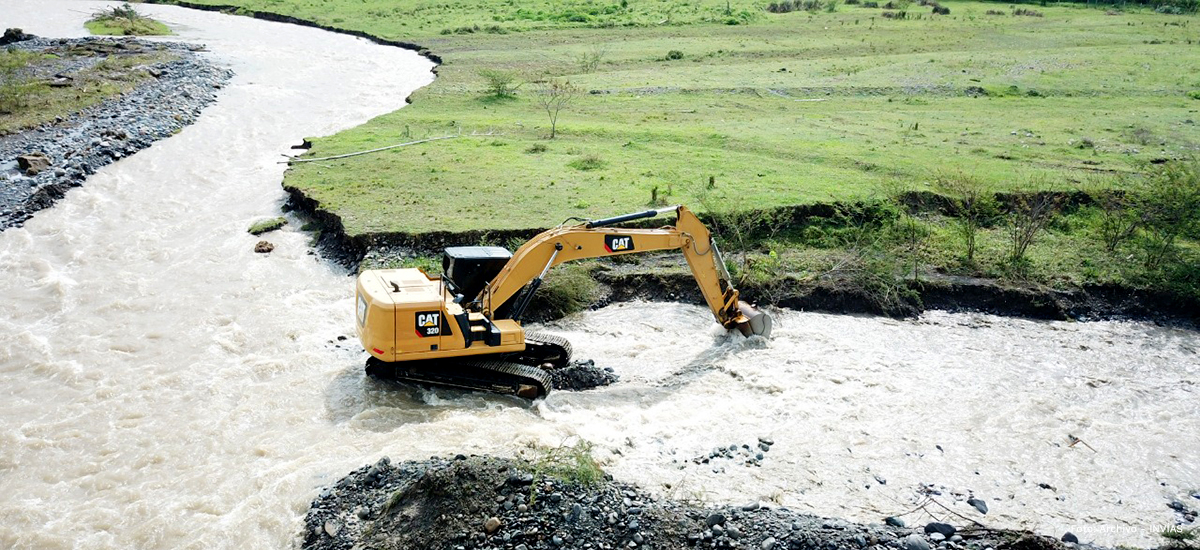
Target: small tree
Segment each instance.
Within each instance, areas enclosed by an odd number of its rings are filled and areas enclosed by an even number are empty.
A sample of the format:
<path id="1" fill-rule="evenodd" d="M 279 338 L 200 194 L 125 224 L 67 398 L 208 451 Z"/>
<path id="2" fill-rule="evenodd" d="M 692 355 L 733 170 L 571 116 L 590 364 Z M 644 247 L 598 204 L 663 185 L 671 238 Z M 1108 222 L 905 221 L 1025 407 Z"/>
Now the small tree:
<path id="1" fill-rule="evenodd" d="M 591 73 L 596 71 L 607 54 L 607 47 L 602 44 L 593 44 L 588 51 L 582 53 L 574 56 L 574 60 L 582 73 Z"/>
<path id="2" fill-rule="evenodd" d="M 1037 237 L 1049 224 L 1061 208 L 1062 198 L 1060 194 L 1050 191 L 1044 180 L 1038 178 L 1030 181 L 1015 190 L 1008 214 L 1010 245 L 1010 260 L 1014 267 L 1021 263 L 1025 258 L 1026 253 Z"/>
<path id="3" fill-rule="evenodd" d="M 487 93 L 492 96 L 498 98 L 502 98 L 513 97 L 521 84 L 515 72 L 496 69 L 490 69 L 486 68 L 477 70 L 477 74 L 485 80 Z"/>
<path id="4" fill-rule="evenodd" d="M 1161 267 L 1165 260 L 1176 252 L 1176 241 L 1179 236 L 1193 234 L 1200 230 L 1200 161 L 1192 159 L 1188 161 L 1173 161 L 1165 164 L 1148 174 L 1139 192 L 1138 209 L 1145 228 L 1146 267 L 1153 269 Z"/>
<path id="5" fill-rule="evenodd" d="M 551 131 L 549 139 L 555 138 L 557 121 L 561 111 L 581 90 L 566 80 L 550 79 L 539 84 L 537 98 L 539 103 L 547 112 L 551 125 Z"/>
<path id="6" fill-rule="evenodd" d="M 994 196 L 986 187 L 984 183 L 972 176 L 961 172 L 942 173 L 935 176 L 935 187 L 950 200 L 957 228 L 966 245 L 966 261 L 973 262 L 977 247 L 976 241 L 979 230 L 990 223 L 996 215 L 996 208 Z"/>

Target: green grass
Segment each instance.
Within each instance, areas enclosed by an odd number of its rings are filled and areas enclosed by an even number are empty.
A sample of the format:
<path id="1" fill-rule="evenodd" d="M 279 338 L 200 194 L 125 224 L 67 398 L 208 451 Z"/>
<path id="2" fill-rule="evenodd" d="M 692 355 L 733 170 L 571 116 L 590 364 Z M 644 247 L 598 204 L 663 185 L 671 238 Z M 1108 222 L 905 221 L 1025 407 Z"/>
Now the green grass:
<path id="1" fill-rule="evenodd" d="M 259 221 L 253 224 L 248 228 L 248 232 L 253 235 L 259 235 L 280 229 L 288 223 L 285 217 L 277 217 L 271 219 Z"/>
<path id="2" fill-rule="evenodd" d="M 1008 11 L 1006 4 L 949 1 L 950 16 L 935 16 L 913 4 L 909 20 L 884 19 L 881 10 L 842 5 L 834 12 L 771 14 L 758 2 L 699 1 L 682 4 L 664 1 L 614 2 L 584 1 L 519 3 L 497 0 L 453 4 L 374 0 L 239 0 L 238 5 L 421 44 L 444 58 L 437 81 L 413 95 L 413 105 L 334 136 L 316 140 L 310 156 L 328 156 L 426 137 L 489 130 L 501 135 L 440 141 L 335 161 L 295 165 L 285 179 L 341 217 L 349 234 L 546 227 L 571 216 L 601 216 L 639 209 L 653 201 L 698 205 L 702 199 L 746 208 L 862 199 L 890 181 L 924 189 L 936 171 L 964 170 L 1001 192 L 1028 176 L 1044 175 L 1059 189 L 1073 188 L 1094 172 L 1134 172 L 1133 163 L 1194 154 L 1200 146 L 1200 104 L 1189 95 L 1200 89 L 1200 38 L 1196 18 L 1131 11 L 1115 14 L 1068 4 L 1037 8 L 1045 17 L 988 16 L 988 9 Z M 556 139 L 548 140 L 549 120 L 533 96 L 537 80 L 562 77 L 586 91 L 562 110 Z M 511 98 L 489 97 L 483 71 L 515 72 L 526 84 Z"/>
<path id="3" fill-rule="evenodd" d="M 144 16 L 128 3 L 95 12 L 90 20 L 85 23 L 85 27 L 94 35 L 140 36 L 155 35 L 168 35 L 172 34 L 169 28 L 161 22 Z"/>

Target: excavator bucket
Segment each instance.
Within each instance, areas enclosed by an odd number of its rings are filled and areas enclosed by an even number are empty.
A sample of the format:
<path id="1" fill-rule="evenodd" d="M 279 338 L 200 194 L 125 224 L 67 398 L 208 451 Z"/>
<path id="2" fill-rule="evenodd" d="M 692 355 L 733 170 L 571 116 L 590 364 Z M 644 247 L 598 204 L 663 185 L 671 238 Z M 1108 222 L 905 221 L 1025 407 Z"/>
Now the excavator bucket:
<path id="1" fill-rule="evenodd" d="M 738 305 L 739 313 L 748 320 L 738 323 L 738 329 L 747 337 L 754 335 L 761 336 L 765 338 L 769 338 L 771 334 L 773 321 L 770 315 L 744 302 L 739 300 Z"/>

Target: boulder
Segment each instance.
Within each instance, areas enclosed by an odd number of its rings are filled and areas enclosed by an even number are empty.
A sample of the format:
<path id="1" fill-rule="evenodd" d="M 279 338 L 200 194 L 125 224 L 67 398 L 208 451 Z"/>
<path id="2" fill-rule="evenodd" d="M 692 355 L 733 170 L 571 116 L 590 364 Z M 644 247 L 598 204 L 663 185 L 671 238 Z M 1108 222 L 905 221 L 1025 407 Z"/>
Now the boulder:
<path id="1" fill-rule="evenodd" d="M 33 176 L 50 167 L 51 163 L 50 159 L 43 153 L 38 152 L 17 156 L 18 167 L 28 175 Z"/>

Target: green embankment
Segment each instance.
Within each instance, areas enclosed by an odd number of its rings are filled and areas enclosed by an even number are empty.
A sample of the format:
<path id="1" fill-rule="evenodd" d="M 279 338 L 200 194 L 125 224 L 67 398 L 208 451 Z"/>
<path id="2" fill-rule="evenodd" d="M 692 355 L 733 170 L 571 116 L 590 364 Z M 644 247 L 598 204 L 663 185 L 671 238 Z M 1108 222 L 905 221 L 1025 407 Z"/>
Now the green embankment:
<path id="1" fill-rule="evenodd" d="M 818 10 L 771 14 L 768 2 L 579 1 L 527 3 L 498 0 L 448 4 L 407 0 L 197 0 L 201 4 L 235 5 L 421 45 L 443 59 L 436 82 L 414 94 L 412 105 L 335 136 L 317 139 L 309 157 L 324 157 L 431 137 L 464 135 L 364 156 L 294 165 L 285 180 L 341 219 L 348 235 L 547 227 L 569 217 L 598 217 L 669 203 L 727 211 L 824 202 L 889 201 L 897 191 L 940 191 L 930 184 L 939 175 L 969 174 L 989 192 L 1133 188 L 1140 173 L 1165 160 L 1195 156 L 1200 142 L 1200 29 L 1194 16 L 1089 8 L 1077 5 L 1023 6 L 981 2 L 944 2 L 948 16 L 913 2 L 891 9 L 817 2 Z M 978 253 L 969 261 L 955 220 L 930 211 L 916 217 L 895 214 L 876 227 L 851 217 L 766 232 L 763 218 L 751 239 L 721 235 L 729 247 L 750 247 L 752 255 L 737 262 L 742 276 L 768 283 L 784 272 L 803 281 L 838 272 L 887 294 L 897 292 L 893 275 L 916 271 L 991 276 L 1054 284 L 1114 283 L 1197 297 L 1195 227 L 1172 240 L 1172 263 L 1148 267 L 1152 235 L 1143 227 L 1110 252 L 1101 243 L 1103 214 L 1090 206 L 1054 220 L 1021 258 L 1013 258 L 1009 217 L 990 217 L 979 232 Z M 570 82 L 579 91 L 561 111 L 555 139 L 537 92 L 549 81 Z M 503 98 L 489 93 L 488 74 L 515 76 L 516 92 Z"/>
<path id="2" fill-rule="evenodd" d="M 1021 176 L 1044 172 L 1064 188 L 1096 171 L 1131 171 L 1129 161 L 1179 156 L 1196 149 L 1200 102 L 1187 95 L 1200 87 L 1200 28 L 1190 16 L 1106 12 L 1078 7 L 1037 8 L 1043 17 L 1011 15 L 1007 5 L 949 1 L 950 15 L 932 15 L 928 6 L 909 5 L 906 21 L 884 18 L 885 10 L 838 4 L 835 11 L 768 13 L 763 2 L 716 2 L 545 2 L 533 5 L 495 0 L 439 5 L 430 2 L 239 0 L 238 5 L 422 45 L 445 59 L 435 83 L 413 95 L 413 105 L 336 136 L 316 140 L 311 156 L 321 157 L 433 136 L 490 131 L 499 135 L 433 142 L 377 154 L 293 167 L 286 180 L 342 218 L 348 233 L 454 231 L 474 229 L 543 227 L 570 216 L 598 216 L 644 207 L 652 199 L 698 205 L 698 194 L 716 192 L 745 208 L 863 198 L 888 179 L 922 184 L 938 169 L 967 169 L 1001 191 Z M 562 110 L 556 138 L 548 141 L 549 119 L 536 100 L 537 80 L 564 78 L 583 91 Z M 524 83 L 512 98 L 487 97 L 481 69 L 516 72 Z M 587 57 L 600 59 L 589 73 Z"/>

